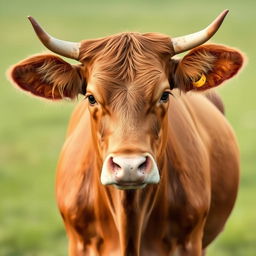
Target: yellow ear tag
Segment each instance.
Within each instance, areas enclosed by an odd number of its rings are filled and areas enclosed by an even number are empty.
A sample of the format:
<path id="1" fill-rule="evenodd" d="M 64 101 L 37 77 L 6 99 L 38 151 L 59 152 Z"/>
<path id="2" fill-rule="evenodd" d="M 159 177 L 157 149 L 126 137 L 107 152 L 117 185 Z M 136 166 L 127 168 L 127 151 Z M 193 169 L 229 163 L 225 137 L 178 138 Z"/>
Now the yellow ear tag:
<path id="1" fill-rule="evenodd" d="M 206 80 L 206 76 L 203 74 L 202 74 L 200 79 L 198 81 L 194 82 L 192 82 L 193 86 L 198 88 L 203 86 L 205 84 Z"/>

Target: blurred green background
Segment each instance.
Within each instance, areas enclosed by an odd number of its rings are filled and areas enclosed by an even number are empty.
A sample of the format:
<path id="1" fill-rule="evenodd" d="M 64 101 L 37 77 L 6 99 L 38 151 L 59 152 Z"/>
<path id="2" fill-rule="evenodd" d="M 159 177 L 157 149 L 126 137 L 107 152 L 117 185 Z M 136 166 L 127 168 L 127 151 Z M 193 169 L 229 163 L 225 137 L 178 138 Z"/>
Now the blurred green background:
<path id="1" fill-rule="evenodd" d="M 208 256 L 256 256 L 256 177 L 255 173 L 256 145 L 256 85 L 255 81 L 256 53 L 256 36 L 255 32 L 256 22 L 256 1 L 221 0 L 207 1 L 170 1 L 117 1 L 113 0 L 92 1 L 78 0 L 74 1 L 54 0 L 37 1 L 33 0 L 0 0 L 0 119 L 0 256 L 50 256 L 67 255 L 67 241 L 61 218 L 55 205 L 54 187 L 56 162 L 64 139 L 66 126 L 74 104 L 70 102 L 52 103 L 29 97 L 16 89 L 7 81 L 5 73 L 9 66 L 32 54 L 39 53 L 45 50 L 35 35 L 26 17 L 31 14 L 45 27 L 47 31 L 58 38 L 73 41 L 104 36 L 124 31 L 159 32 L 175 36 L 194 32 L 209 24 L 222 10 L 229 8 L 230 12 L 221 28 L 211 41 L 239 48 L 248 56 L 248 63 L 240 75 L 218 89 L 224 100 L 228 118 L 237 134 L 241 151 L 241 185 L 237 203 L 225 230 L 209 248 Z"/>

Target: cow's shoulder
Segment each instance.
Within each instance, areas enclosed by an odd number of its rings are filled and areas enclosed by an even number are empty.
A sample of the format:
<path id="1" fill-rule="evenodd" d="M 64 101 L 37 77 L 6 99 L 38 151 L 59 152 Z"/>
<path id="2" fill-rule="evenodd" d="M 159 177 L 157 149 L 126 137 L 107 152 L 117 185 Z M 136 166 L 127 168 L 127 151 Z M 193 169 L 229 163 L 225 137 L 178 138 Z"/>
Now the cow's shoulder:
<path id="1" fill-rule="evenodd" d="M 90 119 L 87 107 L 84 101 L 77 105 L 71 117 L 65 142 L 62 148 L 57 168 L 57 196 L 60 208 L 72 210 L 76 211 L 75 207 L 81 207 L 80 198 L 83 194 L 86 200 L 92 200 L 91 187 L 91 179 L 92 181 L 95 167 L 95 152 L 93 151 L 91 134 Z"/>
<path id="2" fill-rule="evenodd" d="M 72 113 L 69 123 L 67 131 L 67 136 L 69 136 L 75 129 L 78 125 L 78 124 L 82 118 L 86 118 L 87 123 L 89 121 L 88 118 L 89 115 L 87 103 L 85 100 L 82 100 L 82 101 L 78 103 Z"/>

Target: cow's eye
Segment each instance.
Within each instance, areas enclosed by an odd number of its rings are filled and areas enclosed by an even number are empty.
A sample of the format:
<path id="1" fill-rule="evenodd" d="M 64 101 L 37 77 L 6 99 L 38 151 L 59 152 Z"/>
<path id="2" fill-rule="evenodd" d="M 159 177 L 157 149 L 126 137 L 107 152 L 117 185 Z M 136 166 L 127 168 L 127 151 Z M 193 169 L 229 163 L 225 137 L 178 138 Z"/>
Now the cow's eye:
<path id="1" fill-rule="evenodd" d="M 168 101 L 170 92 L 166 91 L 164 93 L 163 91 L 162 97 L 161 95 L 160 101 L 165 103 L 166 102 Z"/>
<path id="2" fill-rule="evenodd" d="M 92 105 L 96 104 L 96 100 L 94 96 L 92 95 L 88 95 L 88 97 L 87 97 L 90 104 Z"/>

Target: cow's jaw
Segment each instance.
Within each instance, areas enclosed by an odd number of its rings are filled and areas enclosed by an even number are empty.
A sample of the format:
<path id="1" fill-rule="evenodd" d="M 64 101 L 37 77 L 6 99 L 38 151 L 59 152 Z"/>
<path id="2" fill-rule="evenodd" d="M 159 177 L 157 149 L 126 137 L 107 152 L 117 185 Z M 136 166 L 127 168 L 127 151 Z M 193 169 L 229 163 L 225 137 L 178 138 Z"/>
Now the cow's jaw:
<path id="1" fill-rule="evenodd" d="M 104 185 L 114 185 L 116 188 L 124 190 L 135 189 L 139 189 L 143 188 L 148 184 L 156 184 L 160 181 L 160 177 L 158 168 L 156 163 L 153 157 L 148 153 L 141 155 L 116 155 L 111 154 L 107 156 L 103 164 L 101 176 L 101 183 Z"/>

